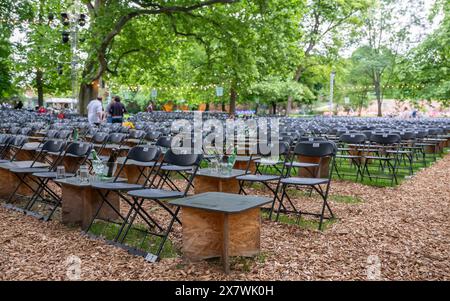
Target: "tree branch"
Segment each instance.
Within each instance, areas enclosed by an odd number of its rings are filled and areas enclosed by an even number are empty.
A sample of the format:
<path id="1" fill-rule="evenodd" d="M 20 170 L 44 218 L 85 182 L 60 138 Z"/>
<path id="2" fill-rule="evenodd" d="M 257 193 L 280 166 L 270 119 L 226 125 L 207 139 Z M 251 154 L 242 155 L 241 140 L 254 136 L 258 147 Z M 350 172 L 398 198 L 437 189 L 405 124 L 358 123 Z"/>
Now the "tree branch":
<path id="1" fill-rule="evenodd" d="M 121 17 L 114 26 L 113 30 L 108 33 L 103 39 L 98 50 L 98 54 L 97 58 L 99 63 L 99 67 L 95 73 L 90 80 L 95 80 L 100 78 L 103 73 L 108 69 L 107 65 L 108 65 L 106 58 L 105 52 L 109 45 L 116 35 L 118 35 L 126 24 L 131 20 L 136 17 L 144 15 L 170 14 L 179 12 L 184 13 L 188 13 L 194 10 L 204 7 L 211 6 L 217 4 L 228 4 L 238 2 L 241 0 L 208 0 L 193 5 L 187 6 L 170 6 L 164 7 L 162 6 L 156 9 L 141 9 L 135 10 Z M 100 5 L 99 4 L 101 0 L 96 0 L 96 5 Z"/>

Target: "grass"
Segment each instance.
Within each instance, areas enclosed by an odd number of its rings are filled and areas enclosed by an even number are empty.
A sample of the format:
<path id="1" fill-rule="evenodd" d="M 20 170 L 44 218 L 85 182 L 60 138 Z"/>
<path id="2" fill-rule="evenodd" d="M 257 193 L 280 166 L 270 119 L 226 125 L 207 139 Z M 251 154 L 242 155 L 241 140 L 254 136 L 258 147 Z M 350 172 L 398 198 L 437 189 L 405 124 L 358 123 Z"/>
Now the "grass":
<path id="1" fill-rule="evenodd" d="M 391 182 L 391 179 L 380 178 L 380 176 L 386 176 L 387 174 L 379 170 L 378 165 L 378 161 L 368 166 L 372 179 L 370 179 L 365 173 L 363 181 L 359 177 L 358 182 L 359 182 L 365 185 L 380 187 L 391 187 L 397 184 Z M 355 182 L 356 176 L 356 167 L 350 165 L 350 161 L 346 159 L 342 159 L 337 161 L 338 169 L 341 175 L 342 179 L 353 181 Z M 412 165 L 413 175 L 418 171 L 424 168 L 431 166 L 435 161 L 432 155 L 427 154 L 425 158 L 426 166 L 424 164 L 421 157 L 419 160 L 415 160 Z M 397 176 L 398 184 L 400 184 L 405 180 L 409 178 L 410 176 L 409 170 L 402 163 L 397 170 Z M 333 179 L 340 179 L 334 171 Z M 442 158 L 443 155 L 436 156 L 436 161 Z M 448 149 L 444 150 L 444 154 L 448 153 Z"/>
<path id="2" fill-rule="evenodd" d="M 302 229 L 317 230 L 319 227 L 319 218 L 313 219 L 305 219 L 303 216 L 298 219 L 297 216 L 286 214 L 281 214 L 280 213 L 278 222 L 285 224 L 291 225 L 295 225 Z M 329 219 L 325 219 L 324 218 L 322 227 L 323 232 L 325 230 L 337 221 L 337 219 L 333 218 Z M 267 212 L 263 212 L 262 214 L 263 218 L 269 219 L 269 213 Z"/>
<path id="3" fill-rule="evenodd" d="M 162 238 L 144 234 L 145 229 L 146 228 L 140 225 L 136 225 L 129 231 L 124 241 L 125 245 L 141 250 L 154 254 L 156 254 L 157 251 Z M 90 233 L 108 240 L 113 241 L 120 228 L 120 225 L 113 223 L 109 223 L 102 221 L 96 221 L 91 228 Z M 167 239 L 160 255 L 161 258 L 172 258 L 177 257 L 180 253 L 169 239 Z"/>

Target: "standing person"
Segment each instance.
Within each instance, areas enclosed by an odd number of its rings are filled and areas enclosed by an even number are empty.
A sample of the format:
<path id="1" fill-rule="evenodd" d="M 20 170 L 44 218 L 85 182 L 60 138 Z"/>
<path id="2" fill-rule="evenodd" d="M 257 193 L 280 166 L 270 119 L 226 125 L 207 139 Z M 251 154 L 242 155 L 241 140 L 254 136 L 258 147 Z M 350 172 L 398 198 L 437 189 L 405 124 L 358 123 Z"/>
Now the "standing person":
<path id="1" fill-rule="evenodd" d="M 108 104 L 105 109 L 105 115 L 107 123 L 112 123 L 112 116 L 110 112 L 110 110 L 111 106 L 114 101 L 114 98 L 111 98 Z"/>
<path id="2" fill-rule="evenodd" d="M 122 123 L 123 121 L 123 114 L 127 112 L 125 107 L 121 102 L 121 100 L 119 96 L 115 96 L 114 99 L 114 100 L 111 105 L 109 111 L 112 117 L 112 123 Z"/>
<path id="3" fill-rule="evenodd" d="M 99 126 L 102 120 L 103 109 L 102 104 L 102 97 L 97 97 L 97 99 L 94 99 L 90 101 L 87 107 L 88 113 L 88 120 L 89 124 Z"/>
<path id="4" fill-rule="evenodd" d="M 152 113 L 154 109 L 153 107 L 153 103 L 154 102 L 150 101 L 148 107 L 147 106 L 147 111 L 148 113 Z"/>

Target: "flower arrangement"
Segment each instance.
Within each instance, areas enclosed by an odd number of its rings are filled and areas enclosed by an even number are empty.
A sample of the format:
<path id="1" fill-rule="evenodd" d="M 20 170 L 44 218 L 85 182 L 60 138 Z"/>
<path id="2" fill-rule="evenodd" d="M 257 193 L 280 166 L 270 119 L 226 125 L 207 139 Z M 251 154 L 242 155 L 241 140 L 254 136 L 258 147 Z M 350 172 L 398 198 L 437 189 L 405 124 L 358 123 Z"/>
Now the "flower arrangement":
<path id="1" fill-rule="evenodd" d="M 135 127 L 133 123 L 129 121 L 127 121 L 122 124 L 124 125 L 122 126 L 127 127 L 131 129 L 134 129 Z"/>

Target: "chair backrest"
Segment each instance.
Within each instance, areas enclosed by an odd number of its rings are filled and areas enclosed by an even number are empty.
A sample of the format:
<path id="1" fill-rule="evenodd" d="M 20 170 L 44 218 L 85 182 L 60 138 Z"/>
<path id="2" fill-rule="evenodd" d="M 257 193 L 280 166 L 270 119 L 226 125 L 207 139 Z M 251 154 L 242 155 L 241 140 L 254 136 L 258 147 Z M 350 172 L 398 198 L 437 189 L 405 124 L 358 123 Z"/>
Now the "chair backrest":
<path id="1" fill-rule="evenodd" d="M 94 143 L 98 143 L 102 144 L 105 143 L 108 138 L 109 134 L 104 132 L 98 132 L 93 135 L 92 140 Z"/>
<path id="2" fill-rule="evenodd" d="M 68 154 L 77 157 L 87 157 L 89 154 L 92 148 L 92 146 L 90 143 L 82 142 L 74 142 L 70 144 L 69 145 L 66 150 L 66 154 Z"/>
<path id="3" fill-rule="evenodd" d="M 172 138 L 167 136 L 161 136 L 163 137 L 159 137 L 156 142 L 156 145 L 161 147 L 170 148 L 171 146 Z"/>
<path id="4" fill-rule="evenodd" d="M 127 134 L 121 133 L 111 133 L 108 138 L 108 142 L 110 143 L 119 144 L 123 142 L 127 136 Z"/>
<path id="5" fill-rule="evenodd" d="M 402 132 L 400 133 L 401 139 L 402 141 L 406 141 L 415 139 L 416 138 L 416 134 L 413 132 Z"/>
<path id="6" fill-rule="evenodd" d="M 305 142 L 322 141 L 327 141 L 327 139 L 323 137 L 300 137 L 299 140 L 299 142 Z"/>
<path id="7" fill-rule="evenodd" d="M 203 157 L 203 155 L 199 154 L 176 154 L 171 150 L 169 149 L 165 154 L 163 160 L 163 162 L 168 164 L 180 166 L 198 166 L 200 163 Z"/>
<path id="8" fill-rule="evenodd" d="M 161 151 L 159 147 L 153 146 L 135 146 L 130 149 L 128 153 L 127 158 L 128 159 L 140 162 L 150 162 L 154 161 L 160 157 Z"/>
<path id="9" fill-rule="evenodd" d="M 61 140 L 47 140 L 42 146 L 41 152 L 49 152 L 58 153 L 62 151 L 65 147 L 66 146 L 66 142 Z"/>
<path id="10" fill-rule="evenodd" d="M 32 129 L 28 127 L 24 127 L 26 128 L 21 128 L 20 130 L 20 134 L 25 136 L 29 135 L 32 131 Z"/>
<path id="11" fill-rule="evenodd" d="M 57 135 L 57 138 L 62 139 L 67 139 L 71 136 L 72 132 L 73 131 L 65 130 L 61 130 L 63 131 L 59 131 Z"/>
<path id="12" fill-rule="evenodd" d="M 129 134 L 129 138 L 134 139 L 140 139 L 146 135 L 145 131 L 139 130 L 130 130 Z"/>
<path id="13" fill-rule="evenodd" d="M 324 157 L 333 156 L 336 154 L 337 148 L 334 142 L 328 141 L 305 141 L 297 143 L 294 149 L 294 154 L 297 155 L 311 157 Z"/>
<path id="14" fill-rule="evenodd" d="M 52 139 L 58 137 L 59 131 L 57 130 L 52 129 L 48 131 L 46 136 L 48 139 Z"/>
<path id="15" fill-rule="evenodd" d="M 147 132 L 145 136 L 145 139 L 149 141 L 152 141 L 157 139 L 161 136 L 161 132 L 157 131 L 149 131 L 151 132 Z"/>
<path id="16" fill-rule="evenodd" d="M 371 135 L 370 141 L 382 145 L 389 145 L 398 143 L 402 140 L 401 139 L 400 135 L 396 134 L 380 133 L 376 133 Z"/>
<path id="17" fill-rule="evenodd" d="M 287 142 L 280 141 L 280 142 L 271 143 L 271 144 L 266 146 L 266 147 L 261 148 L 259 142 L 257 145 L 257 151 L 255 155 L 267 157 L 265 156 L 270 156 L 275 153 L 279 155 L 288 155 L 290 150 L 290 144 Z"/>
<path id="18" fill-rule="evenodd" d="M 14 146 L 18 147 L 22 146 L 28 141 L 28 137 L 24 136 L 20 136 L 22 135 L 18 136 L 15 136 L 12 141 L 11 144 Z"/>
<path id="19" fill-rule="evenodd" d="M 348 133 L 340 135 L 339 140 L 344 143 L 355 144 L 360 144 L 365 142 L 367 138 L 365 134 L 357 133 Z"/>

